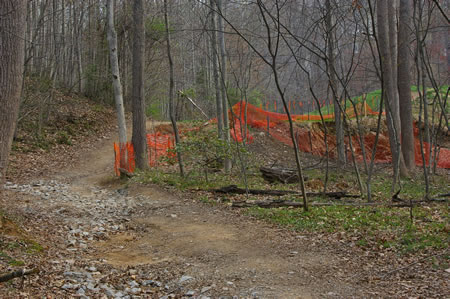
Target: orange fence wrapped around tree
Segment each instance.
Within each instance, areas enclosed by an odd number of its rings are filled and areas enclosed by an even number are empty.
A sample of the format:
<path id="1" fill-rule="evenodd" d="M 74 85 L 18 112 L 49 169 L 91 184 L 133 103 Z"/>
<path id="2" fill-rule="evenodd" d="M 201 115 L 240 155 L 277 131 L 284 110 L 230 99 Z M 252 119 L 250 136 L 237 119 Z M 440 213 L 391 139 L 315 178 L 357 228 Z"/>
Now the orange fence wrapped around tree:
<path id="1" fill-rule="evenodd" d="M 125 170 L 130 173 L 133 173 L 135 169 L 135 159 L 133 146 L 130 141 L 125 144 L 119 145 L 118 143 L 114 143 L 115 162 L 114 169 L 115 172 L 117 176 L 120 176 L 120 173 L 119 168 L 123 168 Z"/>

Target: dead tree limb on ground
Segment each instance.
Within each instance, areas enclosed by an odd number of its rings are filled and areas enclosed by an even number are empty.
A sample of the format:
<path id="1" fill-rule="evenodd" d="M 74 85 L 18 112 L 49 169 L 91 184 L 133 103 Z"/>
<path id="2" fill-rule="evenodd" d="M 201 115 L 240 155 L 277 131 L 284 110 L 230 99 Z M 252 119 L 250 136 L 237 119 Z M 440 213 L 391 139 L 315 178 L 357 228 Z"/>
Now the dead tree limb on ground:
<path id="1" fill-rule="evenodd" d="M 286 190 L 267 190 L 253 189 L 249 189 L 248 192 L 249 194 L 258 195 L 269 195 L 276 196 L 291 195 L 289 194 L 296 195 L 301 195 L 301 193 L 296 191 Z M 324 196 L 337 199 L 345 197 L 352 198 L 358 198 L 358 195 L 353 195 L 349 194 L 345 191 L 337 191 L 335 192 L 307 192 L 307 196 L 312 196 L 310 197 L 319 196 Z M 214 189 L 210 190 L 212 192 L 230 194 L 247 194 L 247 189 L 240 188 L 235 185 L 230 185 L 218 189 Z"/>
<path id="2" fill-rule="evenodd" d="M 38 273 L 40 271 L 37 269 L 33 269 L 29 270 L 25 269 L 19 269 L 21 270 L 14 271 L 0 276 L 0 282 L 5 282 L 15 278 L 21 277 L 32 274 Z"/>
<path id="3" fill-rule="evenodd" d="M 293 207 L 301 208 L 304 205 L 300 202 L 295 202 L 287 200 L 277 200 L 263 201 L 253 200 L 251 201 L 236 201 L 231 204 L 231 207 L 238 208 L 258 207 L 265 208 Z M 343 206 L 366 207 L 395 207 L 399 208 L 406 207 L 411 207 L 410 203 L 399 203 L 395 204 L 383 203 L 379 203 L 355 202 L 335 203 L 333 202 L 314 202 L 309 204 L 312 206 Z M 417 205 L 419 202 L 413 202 L 412 205 Z"/>

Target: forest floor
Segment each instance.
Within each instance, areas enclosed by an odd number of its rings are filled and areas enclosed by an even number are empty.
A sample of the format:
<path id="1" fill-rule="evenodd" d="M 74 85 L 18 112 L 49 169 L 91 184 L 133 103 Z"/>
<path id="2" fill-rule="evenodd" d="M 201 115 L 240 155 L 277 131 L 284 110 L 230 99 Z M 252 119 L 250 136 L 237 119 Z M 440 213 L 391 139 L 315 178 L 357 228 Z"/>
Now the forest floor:
<path id="1" fill-rule="evenodd" d="M 74 145 L 65 145 L 41 154 L 22 152 L 12 156 L 13 167 L 0 202 L 2 209 L 0 228 L 0 272 L 5 273 L 22 267 L 39 269 L 39 273 L 4 283 L 0 289 L 0 296 L 6 298 L 34 298 L 46 296 L 52 298 L 78 297 L 83 298 L 302 298 L 398 297 L 448 297 L 450 270 L 446 266 L 434 267 L 432 256 L 400 258 L 394 251 L 368 251 L 340 239 L 338 234 L 331 238 L 327 235 L 295 231 L 278 226 L 233 209 L 227 205 L 215 204 L 201 200 L 197 192 L 184 192 L 138 181 L 126 182 L 113 177 L 113 152 L 112 143 L 116 138 L 110 120 L 92 136 L 88 136 Z M 114 120 L 113 113 L 109 111 L 103 114 Z M 440 252 L 435 259 L 439 259 L 444 255 Z"/>

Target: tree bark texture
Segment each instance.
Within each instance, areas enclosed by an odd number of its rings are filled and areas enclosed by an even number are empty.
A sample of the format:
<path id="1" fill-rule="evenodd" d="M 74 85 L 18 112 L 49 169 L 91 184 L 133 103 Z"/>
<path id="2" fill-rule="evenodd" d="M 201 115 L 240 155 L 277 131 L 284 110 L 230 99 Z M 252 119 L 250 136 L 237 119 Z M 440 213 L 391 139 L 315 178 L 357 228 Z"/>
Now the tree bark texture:
<path id="1" fill-rule="evenodd" d="M 146 131 L 146 124 L 143 75 L 144 65 L 144 9 L 143 0 L 134 0 L 133 5 L 133 18 L 134 16 L 133 29 L 134 34 L 133 41 L 132 78 L 132 104 L 133 124 L 132 141 L 135 153 L 136 167 L 140 169 L 147 169 L 147 154 Z"/>
<path id="2" fill-rule="evenodd" d="M 169 64 L 169 112 L 170 118 L 174 132 L 176 145 L 180 144 L 180 138 L 175 116 L 174 105 L 174 67 L 171 53 L 170 32 L 169 26 L 167 0 L 164 0 L 164 15 L 167 44 L 167 53 Z M 180 174 L 183 178 L 185 174 L 184 171 L 184 167 L 181 152 L 177 150 L 177 157 L 179 165 Z"/>
<path id="3" fill-rule="evenodd" d="M 389 136 L 390 146 L 392 154 L 393 167 L 394 171 L 394 182 L 398 176 L 400 170 L 400 175 L 407 175 L 406 167 L 402 158 L 399 135 L 400 128 L 396 126 L 399 124 L 395 118 L 396 113 L 393 103 L 395 100 L 396 86 L 394 86 L 394 82 L 392 68 L 393 70 L 391 55 L 391 49 L 389 39 L 389 20 L 387 20 L 388 12 L 388 0 L 379 0 L 377 3 L 377 17 L 378 37 L 383 83 L 383 92 L 386 98 L 385 105 L 386 103 L 386 117 Z"/>
<path id="4" fill-rule="evenodd" d="M 215 0 L 210 0 L 211 10 L 210 15 L 211 36 L 210 34 L 211 55 L 210 59 L 212 62 L 214 83 L 215 87 L 216 106 L 216 110 L 218 125 L 218 137 L 223 139 L 223 107 L 221 97 L 220 87 L 219 80 L 218 57 L 217 39 L 216 28 L 216 14 L 214 10 L 216 6 L 215 4 Z"/>
<path id="5" fill-rule="evenodd" d="M 114 96 L 117 114 L 118 121 L 119 135 L 119 144 L 121 150 L 124 147 L 127 141 L 127 135 L 123 99 L 122 86 L 120 76 L 118 57 L 117 34 L 114 26 L 114 0 L 107 0 L 107 37 L 109 49 L 110 57 L 111 74 L 114 92 Z M 121 156 L 120 167 L 125 168 L 126 162 L 126 157 Z"/>
<path id="6" fill-rule="evenodd" d="M 409 48 L 411 32 L 411 15 L 412 0 L 400 0 L 399 11 L 398 47 L 398 81 L 397 79 L 399 97 L 400 111 L 401 131 L 402 151 L 406 167 L 410 170 L 414 169 L 415 165 L 415 151 L 413 126 L 411 90 L 410 62 L 411 58 Z"/>
<path id="7" fill-rule="evenodd" d="M 26 13 L 27 5 L 25 0 L 17 0 L 13 1 L 7 0 L 0 0 L 0 10 L 1 14 L 0 19 L 0 185 L 4 181 L 7 169 L 9 156 L 18 115 L 23 78 L 24 64 L 24 58 L 26 19 Z"/>
<path id="8" fill-rule="evenodd" d="M 339 98 L 337 89 L 337 85 L 335 65 L 335 56 L 334 52 L 335 42 L 335 36 L 333 26 L 333 17 L 332 13 L 331 0 L 326 0 L 326 7 L 327 13 L 325 21 L 326 21 L 327 41 L 328 70 L 329 74 L 329 82 L 331 89 L 333 98 L 335 121 L 336 137 L 336 141 L 337 157 L 338 163 L 342 165 L 346 163 L 345 147 L 344 138 L 344 130 L 343 126 L 342 113 L 340 107 Z"/>
<path id="9" fill-rule="evenodd" d="M 221 83 L 221 92 L 222 102 L 223 118 L 224 130 L 223 134 L 225 141 L 228 146 L 230 145 L 230 130 L 228 110 L 227 84 L 226 55 L 224 28 L 223 16 L 224 12 L 223 9 L 222 0 L 217 0 L 217 9 L 220 14 L 218 17 L 218 34 L 220 57 Z M 229 172 L 232 167 L 232 162 L 230 158 L 226 157 L 224 161 L 224 168 L 225 172 Z"/>

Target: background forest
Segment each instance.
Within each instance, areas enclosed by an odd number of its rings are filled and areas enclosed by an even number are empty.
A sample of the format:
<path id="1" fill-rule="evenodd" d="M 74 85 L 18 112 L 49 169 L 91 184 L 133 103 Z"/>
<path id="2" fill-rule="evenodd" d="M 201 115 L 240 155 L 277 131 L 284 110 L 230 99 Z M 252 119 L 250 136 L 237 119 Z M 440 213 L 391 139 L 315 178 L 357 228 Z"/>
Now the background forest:
<path id="1" fill-rule="evenodd" d="M 449 1 L 433 0 L 98 0 L 35 0 L 12 2 L 0 2 L 0 25 L 0 101 L 0 181 L 3 185 L 0 214 L 0 270 L 11 276 L 0 276 L 0 281 L 26 275 L 33 277 L 23 293 L 39 296 L 47 294 L 118 297 L 130 295 L 166 296 L 239 295 L 245 298 L 292 296 L 304 291 L 312 296 L 406 296 L 439 297 L 448 289 L 450 169 L 449 102 L 450 40 Z M 18 282 L 9 282 L 5 294 L 15 297 L 21 290 Z M 316 271 L 321 278 L 303 288 L 303 281 Z M 241 268 L 248 260 L 256 265 L 254 271 Z M 210 269 L 228 269 L 223 260 L 230 261 L 230 274 Z M 52 281 L 52 291 L 45 290 L 45 281 Z M 266 284 L 275 275 L 274 289 Z M 167 239 L 176 231 L 180 238 Z M 315 260 L 328 260 L 326 267 Z M 98 278 L 95 273 L 110 273 Z M 47 237 L 56 245 L 47 245 Z M 220 243 L 220 249 L 208 247 Z"/>

